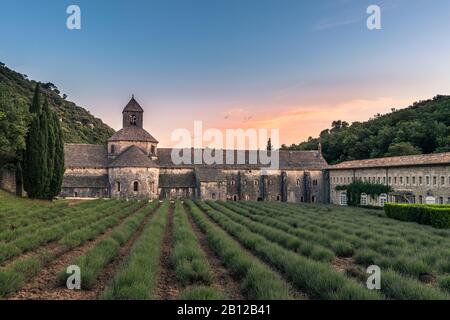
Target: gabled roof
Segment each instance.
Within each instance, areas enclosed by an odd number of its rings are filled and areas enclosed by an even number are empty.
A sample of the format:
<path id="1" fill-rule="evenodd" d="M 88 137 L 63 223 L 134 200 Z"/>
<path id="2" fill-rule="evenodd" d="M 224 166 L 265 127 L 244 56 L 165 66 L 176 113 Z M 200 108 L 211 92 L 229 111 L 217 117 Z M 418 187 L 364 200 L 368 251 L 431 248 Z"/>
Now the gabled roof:
<path id="1" fill-rule="evenodd" d="M 209 165 L 203 161 L 203 155 L 200 163 L 194 163 L 195 155 L 198 151 L 201 156 L 205 152 L 215 154 L 213 150 L 201 149 L 184 149 L 158 148 L 157 154 L 158 158 L 157 162 L 160 167 L 166 167 L 171 168 L 175 167 L 184 168 L 211 168 L 234 169 L 256 169 L 268 167 L 259 157 L 258 151 L 240 150 L 217 150 L 222 152 L 222 164 L 217 164 Z M 325 169 L 328 165 L 319 151 L 285 151 L 279 151 L 279 169 L 294 169 L 317 170 Z M 190 153 L 191 158 L 191 163 L 175 164 L 172 160 L 172 151 L 176 154 L 182 154 L 183 151 Z M 234 162 L 227 163 L 227 151 L 233 156 Z M 241 155 L 244 159 L 243 163 L 240 162 L 239 158 Z M 252 161 L 253 157 L 257 161 Z"/>
<path id="2" fill-rule="evenodd" d="M 158 141 L 150 134 L 145 130 L 136 126 L 129 126 L 131 127 L 127 127 L 123 128 L 117 132 L 110 138 L 109 137 L 108 141 L 138 141 L 149 142 L 158 143 Z"/>
<path id="3" fill-rule="evenodd" d="M 123 112 L 144 112 L 144 110 L 143 109 L 135 99 L 134 96 L 133 96 L 123 110 Z"/>
<path id="4" fill-rule="evenodd" d="M 196 185 L 194 172 L 189 172 L 187 173 L 172 174 L 170 173 L 161 173 L 159 174 L 159 178 L 158 187 L 161 188 L 190 188 L 188 187 L 194 188 Z"/>
<path id="5" fill-rule="evenodd" d="M 106 146 L 101 145 L 85 144 L 65 144 L 64 148 L 65 160 L 65 167 L 68 168 L 107 168 L 107 150 Z"/>
<path id="6" fill-rule="evenodd" d="M 107 188 L 109 183 L 108 177 L 107 175 L 95 176 L 80 176 L 68 175 L 64 175 L 62 185 L 63 188 Z"/>
<path id="7" fill-rule="evenodd" d="M 346 161 L 336 165 L 329 166 L 330 170 L 361 168 L 368 168 L 391 167 L 416 166 L 431 165 L 441 165 L 450 164 L 450 153 L 437 153 L 435 154 L 426 154 L 420 155 L 402 156 L 390 157 L 370 159 L 360 160 Z"/>
<path id="8" fill-rule="evenodd" d="M 128 167 L 151 168 L 159 166 L 148 157 L 138 146 L 132 145 L 120 154 L 116 159 L 112 160 L 108 167 Z"/>

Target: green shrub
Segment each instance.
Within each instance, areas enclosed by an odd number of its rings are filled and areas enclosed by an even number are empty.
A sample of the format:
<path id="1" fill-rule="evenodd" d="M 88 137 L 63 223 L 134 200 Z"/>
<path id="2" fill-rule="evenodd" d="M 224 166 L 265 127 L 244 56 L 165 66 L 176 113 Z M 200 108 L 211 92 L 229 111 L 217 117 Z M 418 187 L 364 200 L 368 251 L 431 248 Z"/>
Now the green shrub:
<path id="1" fill-rule="evenodd" d="M 186 286 L 194 284 L 201 284 L 210 285 L 212 282 L 212 273 L 205 255 L 202 250 L 195 235 L 191 229 L 189 223 L 187 216 L 180 202 L 178 200 L 175 205 L 173 223 L 173 248 L 171 256 L 171 262 L 174 268 L 176 276 L 182 286 Z"/>
<path id="2" fill-rule="evenodd" d="M 450 275 L 445 275 L 447 276 L 443 276 L 438 279 L 439 286 L 444 290 L 450 293 Z"/>
<path id="3" fill-rule="evenodd" d="M 216 289 L 210 288 L 212 287 L 200 286 L 190 286 L 192 287 L 188 287 L 181 292 L 179 298 L 181 300 L 221 300 L 225 299 L 225 296 Z"/>
<path id="4" fill-rule="evenodd" d="M 387 203 L 384 207 L 386 215 L 390 218 L 403 221 L 416 222 L 421 224 L 430 225 L 436 228 L 450 228 L 450 206 L 444 205 L 430 205 L 408 204 L 401 204 Z"/>
<path id="5" fill-rule="evenodd" d="M 291 299 L 288 285 L 275 273 L 269 268 L 254 257 L 245 252 L 237 242 L 233 239 L 223 230 L 209 221 L 203 212 L 191 201 L 185 201 L 195 222 L 205 235 L 208 245 L 223 262 L 233 275 L 240 280 L 241 286 L 248 299 L 281 300 Z"/>
<path id="6" fill-rule="evenodd" d="M 168 215 L 168 202 L 164 202 L 154 214 L 152 218 L 146 226 L 143 232 L 139 238 L 134 244 L 124 263 L 120 268 L 113 280 L 105 290 L 102 296 L 103 299 L 120 300 L 130 299 L 135 300 L 143 300 L 152 298 L 159 269 L 159 264 L 161 251 L 161 247 Z"/>

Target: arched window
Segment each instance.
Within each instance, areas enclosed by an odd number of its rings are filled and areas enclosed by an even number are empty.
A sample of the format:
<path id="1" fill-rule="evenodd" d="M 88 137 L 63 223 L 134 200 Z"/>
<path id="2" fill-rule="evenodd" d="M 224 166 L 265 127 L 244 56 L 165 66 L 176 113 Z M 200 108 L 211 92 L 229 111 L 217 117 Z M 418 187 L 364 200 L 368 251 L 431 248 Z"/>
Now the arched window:
<path id="1" fill-rule="evenodd" d="M 254 185 L 258 185 L 259 183 L 258 179 L 257 181 L 256 179 L 254 182 Z"/>
<path id="2" fill-rule="evenodd" d="M 136 180 L 133 184 L 133 190 L 134 192 L 138 192 L 139 190 L 139 184 Z"/>
<path id="3" fill-rule="evenodd" d="M 216 198 L 216 193 L 212 193 L 212 199 L 215 200 Z"/>
<path id="4" fill-rule="evenodd" d="M 137 125 L 137 119 L 136 115 L 130 115 L 130 125 L 135 126 Z"/>
<path id="5" fill-rule="evenodd" d="M 116 181 L 116 191 L 120 192 L 121 190 L 121 183 L 118 181 Z"/>
<path id="6" fill-rule="evenodd" d="M 301 186 L 300 185 L 301 182 L 299 178 L 296 182 L 297 186 Z"/>
<path id="7" fill-rule="evenodd" d="M 233 201 L 237 201 L 238 200 L 238 196 L 237 195 L 233 195 Z"/>
<path id="8" fill-rule="evenodd" d="M 280 201 L 281 200 L 281 196 L 279 195 L 277 195 L 276 198 L 277 201 Z"/>

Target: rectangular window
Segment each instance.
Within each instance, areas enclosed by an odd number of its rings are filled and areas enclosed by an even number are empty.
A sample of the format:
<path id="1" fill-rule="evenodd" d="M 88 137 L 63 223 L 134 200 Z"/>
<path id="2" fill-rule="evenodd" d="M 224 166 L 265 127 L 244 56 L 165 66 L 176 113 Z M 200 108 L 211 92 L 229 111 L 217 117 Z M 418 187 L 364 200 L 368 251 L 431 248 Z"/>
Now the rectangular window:
<path id="1" fill-rule="evenodd" d="M 400 184 L 403 185 L 403 177 L 400 177 Z"/>
<path id="2" fill-rule="evenodd" d="M 388 184 L 391 185 L 392 183 L 392 177 L 388 177 Z"/>
<path id="3" fill-rule="evenodd" d="M 435 176 L 433 176 L 433 185 L 437 185 L 437 177 Z"/>
<path id="4" fill-rule="evenodd" d="M 429 187 L 430 183 L 430 176 L 426 176 L 426 185 L 428 185 Z"/>
<path id="5" fill-rule="evenodd" d="M 419 176 L 419 185 L 422 185 L 423 183 L 423 177 L 421 176 Z"/>
<path id="6" fill-rule="evenodd" d="M 419 203 L 422 204 L 423 204 L 423 197 L 421 194 L 419 197 Z"/>
<path id="7" fill-rule="evenodd" d="M 347 197 L 346 192 L 341 192 L 340 197 L 340 205 L 343 206 L 347 206 Z"/>
<path id="8" fill-rule="evenodd" d="M 386 184 L 386 177 L 383 177 L 383 184 Z"/>
<path id="9" fill-rule="evenodd" d="M 442 197 L 439 197 L 439 204 L 443 205 L 444 203 L 444 197 L 440 196 Z"/>
<path id="10" fill-rule="evenodd" d="M 447 204 L 450 204 L 450 197 L 448 197 L 447 200 Z"/>
<path id="11" fill-rule="evenodd" d="M 441 176 L 441 186 L 445 186 L 445 177 L 443 176 Z"/>
<path id="12" fill-rule="evenodd" d="M 416 183 L 416 178 L 414 175 L 412 178 L 412 184 L 415 185 Z"/>
<path id="13" fill-rule="evenodd" d="M 397 182 L 397 177 L 394 177 L 394 183 L 396 186 Z"/>
<path id="14" fill-rule="evenodd" d="M 406 184 L 409 185 L 409 177 L 406 177 Z"/>

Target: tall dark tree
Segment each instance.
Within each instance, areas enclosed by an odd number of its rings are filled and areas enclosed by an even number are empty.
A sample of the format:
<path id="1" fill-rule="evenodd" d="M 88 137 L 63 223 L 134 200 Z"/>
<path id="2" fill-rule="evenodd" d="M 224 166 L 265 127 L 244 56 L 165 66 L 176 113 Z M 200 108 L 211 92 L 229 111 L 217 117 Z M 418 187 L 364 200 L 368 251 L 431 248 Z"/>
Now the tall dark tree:
<path id="1" fill-rule="evenodd" d="M 39 117 L 40 128 L 39 133 L 39 146 L 40 152 L 39 156 L 40 162 L 40 170 L 42 185 L 39 191 L 38 198 L 48 198 L 46 193 L 48 190 L 50 182 L 50 178 L 49 173 L 51 165 L 51 161 L 49 157 L 49 118 L 48 120 L 49 111 L 48 100 L 46 99 L 41 113 Z"/>
<path id="2" fill-rule="evenodd" d="M 40 88 L 38 83 L 35 89 L 34 95 L 30 109 L 32 119 L 26 137 L 26 148 L 23 157 L 23 186 L 29 197 L 34 198 L 40 197 L 43 192 L 42 185 L 43 187 L 43 178 L 42 171 L 43 159 L 41 149 L 43 144 L 41 140 L 40 130 L 40 121 L 41 107 Z"/>
<path id="3" fill-rule="evenodd" d="M 269 138 L 267 142 L 266 150 L 268 151 L 272 151 L 272 147 L 271 138 Z"/>
<path id="4" fill-rule="evenodd" d="M 45 184 L 44 197 L 51 200 L 54 196 L 51 191 L 51 186 L 53 178 L 55 168 L 56 146 L 56 133 L 54 121 L 53 112 L 49 108 L 47 99 L 44 104 L 42 115 L 43 117 L 45 114 L 47 124 L 46 129 L 47 132 L 46 165 L 47 170 L 46 175 L 46 180 Z"/>
<path id="5" fill-rule="evenodd" d="M 52 178 L 50 184 L 49 191 L 51 196 L 54 197 L 60 193 L 64 172 L 64 144 L 62 131 L 59 119 L 56 113 L 52 111 L 52 123 L 55 136 L 54 148 L 53 171 Z"/>

